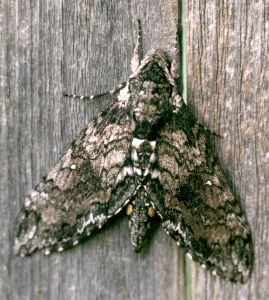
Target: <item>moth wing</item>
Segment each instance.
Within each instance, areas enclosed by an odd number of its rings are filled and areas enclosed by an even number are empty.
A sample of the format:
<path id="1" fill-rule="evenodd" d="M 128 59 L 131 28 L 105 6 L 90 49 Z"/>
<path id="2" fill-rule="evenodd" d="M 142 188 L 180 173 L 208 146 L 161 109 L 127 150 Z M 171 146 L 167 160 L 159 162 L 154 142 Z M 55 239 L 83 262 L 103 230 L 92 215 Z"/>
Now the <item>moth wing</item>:
<path id="1" fill-rule="evenodd" d="M 132 123 L 128 113 L 125 108 L 119 108 L 117 102 L 98 116 L 84 129 L 58 162 L 28 196 L 25 201 L 25 205 L 17 219 L 15 231 L 15 242 L 14 249 L 16 254 L 28 255 L 36 250 L 44 248 L 47 255 L 52 251 L 60 251 L 75 245 L 96 230 L 100 229 L 110 217 L 118 213 L 129 199 L 135 188 L 131 178 L 127 176 L 123 182 L 116 184 L 117 178 L 128 154 L 132 130 Z"/>
<path id="2" fill-rule="evenodd" d="M 253 259 L 253 247 L 248 223 L 242 212 L 239 201 L 234 194 L 210 143 L 208 131 L 199 125 L 184 103 L 180 110 L 175 113 L 160 133 L 160 137 L 157 146 L 157 152 L 160 170 L 159 182 L 154 184 L 160 184 L 163 195 L 162 201 L 160 195 L 153 200 L 162 219 L 165 230 L 197 261 L 205 265 L 221 276 L 231 280 L 244 282 L 250 275 Z"/>

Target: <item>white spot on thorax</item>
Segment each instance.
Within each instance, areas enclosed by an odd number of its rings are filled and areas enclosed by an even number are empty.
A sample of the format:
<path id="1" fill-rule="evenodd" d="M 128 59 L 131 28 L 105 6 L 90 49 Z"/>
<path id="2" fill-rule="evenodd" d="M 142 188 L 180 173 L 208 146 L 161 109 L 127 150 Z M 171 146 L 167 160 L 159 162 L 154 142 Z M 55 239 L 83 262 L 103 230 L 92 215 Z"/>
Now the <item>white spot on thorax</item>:
<path id="1" fill-rule="evenodd" d="M 143 139 L 133 138 L 132 143 L 132 147 L 136 149 L 139 149 L 140 145 L 144 143 L 146 141 Z"/>
<path id="2" fill-rule="evenodd" d="M 150 171 L 149 172 L 149 167 L 147 167 L 143 175 L 143 176 L 147 176 L 148 175 Z"/>
<path id="3" fill-rule="evenodd" d="M 155 169 L 155 170 L 152 171 L 151 174 L 152 179 L 159 178 L 161 175 L 159 171 Z"/>
<path id="4" fill-rule="evenodd" d="M 208 180 L 205 184 L 211 186 L 212 186 L 212 182 Z"/>
<path id="5" fill-rule="evenodd" d="M 132 148 L 131 153 L 131 158 L 133 162 L 137 162 L 138 160 L 138 156 L 137 152 L 135 148 Z"/>
<path id="6" fill-rule="evenodd" d="M 123 168 L 120 172 L 117 177 L 116 182 L 117 183 L 123 180 L 124 180 L 127 175 L 132 176 L 134 175 L 134 170 L 132 166 L 127 166 Z"/>
<path id="7" fill-rule="evenodd" d="M 128 175 L 132 176 L 133 174 L 133 167 L 131 166 L 127 166 L 123 168 L 124 176 Z"/>
<path id="8" fill-rule="evenodd" d="M 138 176 L 142 176 L 142 172 L 141 169 L 140 169 L 136 167 L 134 167 L 134 171 Z"/>
<path id="9" fill-rule="evenodd" d="M 152 150 L 154 151 L 156 147 L 156 141 L 149 141 L 149 143 L 151 147 Z"/>
<path id="10" fill-rule="evenodd" d="M 76 168 L 76 165 L 74 164 L 73 164 L 69 167 L 73 170 L 77 169 Z"/>
<path id="11" fill-rule="evenodd" d="M 156 156 L 154 152 L 153 152 L 150 157 L 149 162 L 150 163 L 152 163 L 156 161 Z"/>

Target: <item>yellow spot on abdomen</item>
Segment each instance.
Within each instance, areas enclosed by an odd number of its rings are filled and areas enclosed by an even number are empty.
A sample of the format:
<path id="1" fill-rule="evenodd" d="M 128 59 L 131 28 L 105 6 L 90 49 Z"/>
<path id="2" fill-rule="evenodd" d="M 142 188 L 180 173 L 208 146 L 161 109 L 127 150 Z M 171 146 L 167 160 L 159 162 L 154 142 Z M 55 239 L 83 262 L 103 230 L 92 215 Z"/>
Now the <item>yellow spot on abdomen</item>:
<path id="1" fill-rule="evenodd" d="M 126 213 L 129 217 L 132 213 L 133 211 L 133 205 L 132 204 L 128 204 L 126 211 Z"/>
<path id="2" fill-rule="evenodd" d="M 148 208 L 148 214 L 151 218 L 155 216 L 156 212 L 156 211 L 152 206 Z"/>

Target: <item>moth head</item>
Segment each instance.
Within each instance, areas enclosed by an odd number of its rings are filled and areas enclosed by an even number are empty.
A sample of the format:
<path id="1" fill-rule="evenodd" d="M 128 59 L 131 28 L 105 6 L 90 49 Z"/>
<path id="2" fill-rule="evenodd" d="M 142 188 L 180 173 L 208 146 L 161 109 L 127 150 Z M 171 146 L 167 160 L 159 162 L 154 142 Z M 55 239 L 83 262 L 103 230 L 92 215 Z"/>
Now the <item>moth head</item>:
<path id="1" fill-rule="evenodd" d="M 168 68 L 163 67 L 158 60 L 152 59 L 147 62 L 139 71 L 135 76 L 130 78 L 129 83 L 130 99 L 133 107 L 132 108 L 136 121 L 141 122 L 151 122 L 165 111 L 166 111 L 171 102 L 171 99 L 174 87 L 170 80 L 170 76 L 168 73 Z"/>

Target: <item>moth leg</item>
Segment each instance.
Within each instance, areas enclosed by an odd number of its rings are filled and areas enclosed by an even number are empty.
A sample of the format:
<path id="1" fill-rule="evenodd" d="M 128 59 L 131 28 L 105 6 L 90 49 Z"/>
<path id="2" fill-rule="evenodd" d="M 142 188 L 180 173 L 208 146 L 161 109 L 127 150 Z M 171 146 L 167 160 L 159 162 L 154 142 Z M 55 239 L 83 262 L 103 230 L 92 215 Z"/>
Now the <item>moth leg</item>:
<path id="1" fill-rule="evenodd" d="M 103 92 L 99 94 L 91 95 L 81 95 L 71 94 L 63 93 L 63 96 L 66 97 L 78 99 L 83 100 L 92 100 L 101 97 L 109 95 L 113 95 L 120 91 L 122 89 L 126 86 L 127 82 L 123 82 L 114 89 L 112 90 Z"/>
<path id="2" fill-rule="evenodd" d="M 133 56 L 131 62 L 131 69 L 133 73 L 135 72 L 140 65 L 143 57 L 142 37 L 142 35 L 141 22 L 138 18 L 138 34 L 136 44 L 134 50 Z"/>

